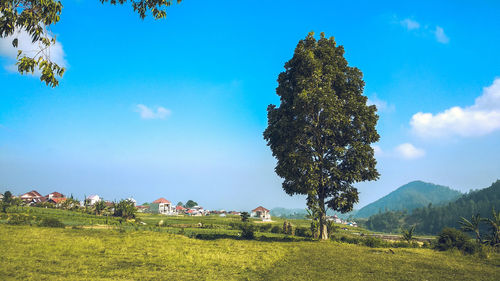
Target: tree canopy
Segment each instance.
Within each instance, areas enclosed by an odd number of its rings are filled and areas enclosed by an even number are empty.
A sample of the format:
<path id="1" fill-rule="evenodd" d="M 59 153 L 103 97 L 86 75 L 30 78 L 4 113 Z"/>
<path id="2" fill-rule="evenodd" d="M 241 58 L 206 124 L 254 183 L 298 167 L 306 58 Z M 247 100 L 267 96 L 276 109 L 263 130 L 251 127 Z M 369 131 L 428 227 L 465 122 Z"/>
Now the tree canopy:
<path id="1" fill-rule="evenodd" d="M 278 161 L 275 170 L 278 175 L 284 179 L 282 186 L 286 193 L 290 195 L 300 194 L 307 195 L 307 206 L 320 218 L 320 237 L 327 240 L 326 215 L 326 207 L 344 213 L 352 210 L 354 203 L 358 202 L 358 190 L 352 185 L 357 182 L 377 179 L 379 175 L 375 167 L 376 162 L 371 144 L 380 139 L 375 127 L 378 120 L 375 105 L 368 106 L 366 97 L 362 95 L 364 86 L 361 70 L 349 66 L 344 56 L 344 47 L 337 46 L 333 37 L 326 38 L 322 32 L 320 39 L 316 40 L 312 31 L 304 40 L 300 40 L 291 59 L 285 63 L 285 71 L 279 74 L 276 92 L 280 99 L 280 106 L 268 105 L 268 126 L 264 133 L 264 137 Z"/>
<path id="2" fill-rule="evenodd" d="M 18 34 L 22 31 L 26 31 L 30 37 L 33 44 L 38 43 L 38 50 L 34 55 L 30 55 L 22 50 L 18 50 L 17 59 L 17 63 L 18 71 L 22 74 L 33 73 L 39 70 L 41 73 L 40 80 L 52 87 L 56 87 L 59 82 L 57 77 L 62 77 L 65 71 L 65 68 L 52 61 L 50 57 L 50 47 L 56 43 L 56 38 L 52 33 L 50 28 L 59 21 L 63 6 L 60 1 L 50 0 L 2 0 L 0 3 L 0 37 L 3 38 L 13 36 L 12 45 L 16 49 L 19 44 Z M 141 19 L 145 19 L 149 11 L 155 19 L 161 19 L 166 17 L 166 8 L 172 4 L 173 0 L 136 0 L 132 1 L 124 0 L 98 0 L 103 3 L 108 2 L 113 5 L 118 4 L 123 4 L 130 2 L 134 11 L 138 13 Z M 176 0 L 178 4 L 183 0 Z"/>
<path id="3" fill-rule="evenodd" d="M 185 208 L 189 208 L 188 209 L 198 205 L 198 203 L 192 200 L 188 200 L 184 206 Z"/>

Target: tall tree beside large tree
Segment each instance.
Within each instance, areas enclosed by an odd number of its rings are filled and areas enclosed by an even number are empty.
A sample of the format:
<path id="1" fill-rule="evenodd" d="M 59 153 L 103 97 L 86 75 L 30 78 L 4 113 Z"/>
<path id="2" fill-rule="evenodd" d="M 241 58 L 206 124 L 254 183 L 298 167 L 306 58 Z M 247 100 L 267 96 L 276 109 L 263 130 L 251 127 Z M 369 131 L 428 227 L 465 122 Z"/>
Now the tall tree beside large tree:
<path id="1" fill-rule="evenodd" d="M 327 239 L 326 209 L 330 208 L 343 213 L 351 211 L 354 203 L 358 202 L 358 190 L 352 185 L 357 182 L 376 179 L 380 176 L 376 169 L 376 162 L 371 144 L 380 140 L 375 127 L 378 120 L 375 105 L 368 106 L 366 97 L 362 95 L 364 86 L 361 70 L 349 66 L 344 56 L 344 46 L 337 46 L 333 37 L 326 38 L 322 32 L 320 39 L 316 40 L 312 31 L 304 40 L 300 40 L 290 61 L 285 63 L 285 71 L 278 76 L 279 85 L 276 90 L 281 102 L 280 107 L 268 105 L 268 126 L 264 133 L 264 137 L 278 161 L 275 170 L 278 175 L 284 179 L 282 186 L 286 193 L 290 195 L 300 194 L 307 195 L 307 204 L 309 209 L 318 215 L 320 226 L 320 239 Z"/>
<path id="2" fill-rule="evenodd" d="M 26 31 L 30 37 L 33 44 L 38 43 L 38 50 L 34 55 L 30 55 L 20 50 L 18 51 L 17 60 L 18 71 L 22 74 L 35 72 L 35 70 L 40 70 L 41 74 L 40 79 L 48 85 L 54 87 L 58 85 L 58 75 L 60 78 L 64 74 L 65 68 L 52 61 L 50 55 L 50 47 L 56 43 L 56 37 L 50 32 L 50 27 L 59 21 L 63 6 L 60 1 L 52 0 L 0 0 L 0 38 L 8 37 L 13 35 L 12 46 L 17 48 L 19 44 L 18 34 L 22 31 Z M 166 17 L 166 8 L 171 5 L 174 0 L 98 0 L 103 3 L 108 2 L 114 5 L 130 3 L 134 11 L 136 11 L 143 20 L 147 15 L 149 11 L 155 19 L 161 19 Z M 183 0 L 175 0 L 179 3 Z"/>

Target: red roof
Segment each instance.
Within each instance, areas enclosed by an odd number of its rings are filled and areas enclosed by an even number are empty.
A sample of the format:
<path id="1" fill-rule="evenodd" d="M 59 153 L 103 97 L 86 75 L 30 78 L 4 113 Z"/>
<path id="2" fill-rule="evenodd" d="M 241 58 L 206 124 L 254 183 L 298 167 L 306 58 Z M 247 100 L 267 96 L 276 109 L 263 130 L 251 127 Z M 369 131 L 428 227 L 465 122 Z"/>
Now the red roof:
<path id="1" fill-rule="evenodd" d="M 42 197 L 41 194 L 34 190 L 31 191 L 24 194 L 20 195 L 20 197 L 26 197 L 31 198 L 38 197 Z"/>
<path id="2" fill-rule="evenodd" d="M 187 209 L 182 206 L 176 206 L 176 210 L 184 210 Z"/>
<path id="3" fill-rule="evenodd" d="M 156 200 L 151 203 L 157 204 L 162 203 L 172 203 L 164 198 L 160 198 Z"/>
<path id="4" fill-rule="evenodd" d="M 256 211 L 265 212 L 269 212 L 269 210 L 261 206 L 260 206 L 255 209 L 251 211 L 254 212 L 258 212 Z"/>
<path id="5" fill-rule="evenodd" d="M 53 192 L 44 197 L 50 197 L 52 195 L 53 198 L 64 198 L 64 195 L 58 192 Z"/>
<path id="6" fill-rule="evenodd" d="M 48 200 L 50 200 L 57 204 L 61 202 L 66 200 L 66 198 L 54 197 L 50 199 Z"/>

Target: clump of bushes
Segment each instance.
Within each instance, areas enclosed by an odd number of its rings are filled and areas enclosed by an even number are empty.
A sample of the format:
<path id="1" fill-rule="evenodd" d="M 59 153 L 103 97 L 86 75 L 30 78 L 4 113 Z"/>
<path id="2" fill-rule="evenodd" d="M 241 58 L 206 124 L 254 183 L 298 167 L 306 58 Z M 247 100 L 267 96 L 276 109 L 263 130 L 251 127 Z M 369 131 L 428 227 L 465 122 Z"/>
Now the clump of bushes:
<path id="1" fill-rule="evenodd" d="M 291 236 L 295 235 L 295 229 L 289 221 L 284 221 L 283 226 L 283 233 L 289 235 L 293 235 Z"/>
<path id="2" fill-rule="evenodd" d="M 295 230 L 295 234 L 296 236 L 305 237 L 307 238 L 312 237 L 312 233 L 310 229 L 311 228 L 303 227 L 297 227 Z"/>
<path id="3" fill-rule="evenodd" d="M 34 217 L 30 215 L 24 214 L 10 214 L 7 219 L 7 224 L 12 225 L 18 225 L 31 224 L 34 219 Z"/>
<path id="4" fill-rule="evenodd" d="M 387 246 L 387 242 L 383 241 L 382 239 L 370 236 L 364 239 L 363 244 L 369 247 L 374 248 L 378 248 L 383 246 Z"/>
<path id="5" fill-rule="evenodd" d="M 469 236 L 462 232 L 456 229 L 452 228 L 444 228 L 441 232 L 435 244 L 435 248 L 441 251 L 444 251 L 453 249 L 457 249 L 466 254 L 470 254 L 481 253 L 485 250 L 482 245 L 471 240 Z"/>
<path id="6" fill-rule="evenodd" d="M 467 235 L 460 231 L 456 229 L 452 228 L 444 228 L 439 235 L 435 248 L 442 251 L 448 250 L 454 248 L 461 250 L 462 250 L 466 242 L 470 239 Z"/>
<path id="7" fill-rule="evenodd" d="M 246 223 L 241 223 L 239 227 L 242 232 L 241 234 L 241 238 L 246 239 L 254 239 L 255 237 L 254 232 L 255 228 L 254 225 L 248 222 L 244 222 Z"/>
<path id="8" fill-rule="evenodd" d="M 275 225 L 273 226 L 272 226 L 271 230 L 270 228 L 271 233 L 274 233 L 279 234 L 277 233 L 282 233 L 282 229 L 279 225 Z"/>
<path id="9" fill-rule="evenodd" d="M 48 218 L 44 218 L 40 221 L 39 226 L 45 227 L 49 227 L 64 228 L 65 226 L 66 225 L 56 218 L 46 217 Z"/>
<path id="10" fill-rule="evenodd" d="M 269 232 L 273 226 L 274 225 L 267 223 L 263 223 L 265 224 L 262 224 L 258 226 L 258 230 L 261 232 Z"/>

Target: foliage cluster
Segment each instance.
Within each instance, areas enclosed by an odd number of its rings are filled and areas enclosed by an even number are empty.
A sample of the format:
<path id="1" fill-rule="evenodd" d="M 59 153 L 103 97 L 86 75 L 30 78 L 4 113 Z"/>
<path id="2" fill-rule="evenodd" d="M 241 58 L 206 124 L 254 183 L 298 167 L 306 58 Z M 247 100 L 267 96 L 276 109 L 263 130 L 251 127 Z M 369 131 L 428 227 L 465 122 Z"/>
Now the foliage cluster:
<path id="1" fill-rule="evenodd" d="M 322 33 L 319 40 L 315 39 L 313 31 L 304 40 L 300 40 L 291 59 L 285 63 L 285 71 L 279 74 L 276 92 L 280 99 L 280 106 L 268 105 L 268 126 L 264 132 L 264 137 L 277 160 L 276 172 L 283 180 L 282 187 L 288 195 L 300 194 L 307 196 L 307 206 L 319 220 L 320 239 L 327 239 L 326 212 L 328 208 L 344 213 L 352 210 L 353 204 L 358 201 L 358 190 L 352 185 L 357 182 L 376 179 L 379 175 L 375 167 L 376 163 L 373 148 L 369 145 L 379 140 L 379 136 L 375 127 L 378 119 L 375 106 L 367 106 L 367 97 L 362 94 L 364 85 L 361 71 L 357 68 L 349 66 L 344 56 L 344 46 L 337 46 L 333 37 L 328 38 Z"/>

